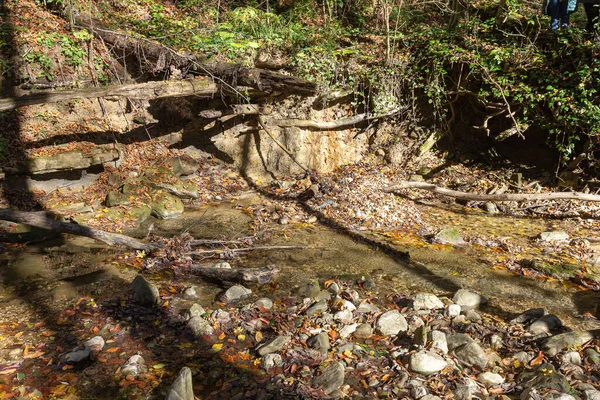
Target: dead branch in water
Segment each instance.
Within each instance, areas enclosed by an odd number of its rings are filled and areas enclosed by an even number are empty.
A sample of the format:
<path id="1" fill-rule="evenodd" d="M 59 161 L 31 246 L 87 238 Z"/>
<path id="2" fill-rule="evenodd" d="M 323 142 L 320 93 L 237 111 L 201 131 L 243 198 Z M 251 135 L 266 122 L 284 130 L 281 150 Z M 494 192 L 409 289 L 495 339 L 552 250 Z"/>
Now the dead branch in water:
<path id="1" fill-rule="evenodd" d="M 309 246 L 297 245 L 291 245 L 289 246 L 258 246 L 243 248 L 236 248 L 232 249 L 230 248 L 211 250 L 194 251 L 185 253 L 185 255 L 196 256 L 211 256 L 215 254 L 225 253 L 226 254 L 231 253 L 231 254 L 248 252 L 252 251 L 263 250 L 282 250 L 305 249 Z"/>
<path id="2" fill-rule="evenodd" d="M 515 201 L 557 200 L 573 200 L 597 202 L 600 201 L 600 195 L 590 194 L 578 192 L 559 192 L 547 193 L 525 194 L 506 193 L 496 194 L 483 194 L 469 193 L 448 189 L 424 182 L 403 181 L 398 184 L 387 188 L 384 192 L 396 192 L 403 189 L 408 189 L 412 188 L 416 189 L 429 191 L 434 193 L 465 200 L 498 202 Z"/>
<path id="3" fill-rule="evenodd" d="M 119 245 L 139 250 L 153 250 L 159 248 L 156 245 L 142 242 L 134 238 L 121 234 L 108 232 L 88 227 L 74 223 L 63 222 L 56 219 L 56 216 L 46 212 L 31 212 L 15 211 L 7 209 L 0 209 L 0 220 L 3 220 L 55 231 L 61 233 L 65 233 L 92 238 L 112 246 Z"/>
<path id="4" fill-rule="evenodd" d="M 264 284 L 273 280 L 275 276 L 280 270 L 280 268 L 275 266 L 269 266 L 265 268 L 217 268 L 192 264 L 190 268 L 191 272 L 209 279 L 212 279 L 221 281 L 247 283 L 255 283 Z"/>

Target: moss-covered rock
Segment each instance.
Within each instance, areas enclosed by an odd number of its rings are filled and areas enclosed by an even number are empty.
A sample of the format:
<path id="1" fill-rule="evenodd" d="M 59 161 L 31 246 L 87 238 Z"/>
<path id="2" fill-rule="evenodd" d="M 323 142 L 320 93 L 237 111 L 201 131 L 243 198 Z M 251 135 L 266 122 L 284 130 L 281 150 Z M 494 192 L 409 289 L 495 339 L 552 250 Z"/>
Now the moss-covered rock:
<path id="1" fill-rule="evenodd" d="M 460 244 L 464 244 L 465 242 L 462 236 L 457 228 L 451 227 L 441 229 L 438 233 L 436 233 L 433 239 L 433 243 L 451 244 L 456 245 Z"/>
<path id="2" fill-rule="evenodd" d="M 160 185 L 172 194 L 180 198 L 185 199 L 198 199 L 198 187 L 193 183 L 178 179 L 174 184 L 166 184 Z"/>
<path id="3" fill-rule="evenodd" d="M 154 200 L 150 205 L 152 215 L 160 219 L 168 219 L 175 218 L 182 214 L 184 210 L 183 202 L 177 197 L 169 193 L 165 192 L 160 192 L 154 196 Z"/>
<path id="4" fill-rule="evenodd" d="M 105 199 L 105 203 L 107 207 L 114 207 L 130 203 L 129 196 L 123 193 L 116 191 L 112 191 L 107 194 L 107 195 Z"/>

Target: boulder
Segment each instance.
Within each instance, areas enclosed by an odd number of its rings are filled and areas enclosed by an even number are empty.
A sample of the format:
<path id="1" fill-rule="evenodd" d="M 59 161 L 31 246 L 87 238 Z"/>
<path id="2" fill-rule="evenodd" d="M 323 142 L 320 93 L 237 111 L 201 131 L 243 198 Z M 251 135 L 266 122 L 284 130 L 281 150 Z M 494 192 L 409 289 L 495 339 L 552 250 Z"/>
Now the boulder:
<path id="1" fill-rule="evenodd" d="M 322 388 L 326 394 L 330 394 L 340 388 L 344 382 L 345 372 L 344 365 L 338 362 L 333 362 L 326 365 L 321 368 L 321 374 L 315 377 L 313 381 L 314 386 Z"/>
<path id="2" fill-rule="evenodd" d="M 181 215 L 184 211 L 184 207 L 181 199 L 169 193 L 163 192 L 158 192 L 154 197 L 153 201 L 150 205 L 152 215 L 160 219 L 170 219 L 175 218 Z"/>
<path id="3" fill-rule="evenodd" d="M 266 343 L 259 348 L 258 347 L 258 352 L 260 356 L 264 356 L 267 354 L 274 353 L 279 351 L 291 340 L 291 336 L 282 335 L 277 337 Z"/>
<path id="4" fill-rule="evenodd" d="M 160 303 L 160 298 L 158 288 L 152 284 L 147 281 L 142 275 L 138 275 L 131 283 L 130 288 L 133 292 L 133 298 L 134 302 L 140 305 L 145 306 L 152 306 L 156 305 Z"/>
<path id="5" fill-rule="evenodd" d="M 180 371 L 176 379 L 171 386 L 165 400 L 194 400 L 192 376 L 191 370 L 187 367 L 183 367 Z"/>

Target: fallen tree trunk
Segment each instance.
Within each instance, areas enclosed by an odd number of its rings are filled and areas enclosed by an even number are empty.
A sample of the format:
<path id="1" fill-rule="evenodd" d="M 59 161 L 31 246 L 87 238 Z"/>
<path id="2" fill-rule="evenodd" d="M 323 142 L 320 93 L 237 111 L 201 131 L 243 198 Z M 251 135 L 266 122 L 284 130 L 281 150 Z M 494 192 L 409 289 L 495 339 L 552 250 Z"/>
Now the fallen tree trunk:
<path id="1" fill-rule="evenodd" d="M 12 98 L 0 99 L 0 111 L 4 111 L 25 106 L 63 101 L 78 98 L 95 98 L 115 96 L 120 96 L 132 99 L 142 99 L 149 100 L 167 97 L 200 96 L 204 96 L 208 97 L 213 95 L 219 93 L 219 85 L 215 84 L 211 79 L 204 77 L 197 77 L 197 78 L 174 81 L 154 81 L 137 84 L 114 85 L 112 86 L 74 90 L 58 91 L 38 93 Z"/>
<path id="2" fill-rule="evenodd" d="M 297 127 L 321 130 L 332 130 L 350 127 L 358 124 L 364 122 L 387 117 L 394 115 L 402 111 L 403 110 L 397 109 L 390 112 L 380 115 L 359 114 L 354 116 L 345 118 L 335 121 L 327 122 L 310 120 L 296 119 L 283 119 L 270 121 L 274 124 L 280 127 Z"/>
<path id="3" fill-rule="evenodd" d="M 3 220 L 55 231 L 61 233 L 65 233 L 92 238 L 109 245 L 120 245 L 139 250 L 153 250 L 157 248 L 157 245 L 142 242 L 134 238 L 121 234 L 108 232 L 73 223 L 64 222 L 54 219 L 55 215 L 50 214 L 47 212 L 29 212 L 15 211 L 7 209 L 0 209 L 0 220 Z"/>
<path id="4" fill-rule="evenodd" d="M 208 256 L 216 254 L 225 253 L 232 253 L 230 254 L 241 253 L 263 250 L 286 250 L 305 249 L 309 247 L 301 245 L 291 245 L 289 246 L 258 246 L 242 248 L 228 248 L 212 250 L 206 250 L 187 252 L 186 255 L 197 256 Z"/>
<path id="5" fill-rule="evenodd" d="M 559 192 L 532 194 L 513 194 L 509 193 L 493 194 L 479 194 L 462 192 L 448 189 L 424 182 L 403 181 L 398 184 L 385 189 L 385 192 L 395 192 L 404 189 L 412 188 L 429 191 L 435 193 L 464 200 L 483 201 L 501 202 L 510 201 L 525 201 L 548 200 L 575 200 L 596 202 L 600 201 L 600 195 L 582 193 L 580 192 Z"/>
<path id="6" fill-rule="evenodd" d="M 259 68 L 250 68 L 238 64 L 218 63 L 200 63 L 194 55 L 181 54 L 166 46 L 151 40 L 133 37 L 127 34 L 106 28 L 103 23 L 88 14 L 83 13 L 76 18 L 76 24 L 91 31 L 95 35 L 113 48 L 123 53 L 135 55 L 140 62 L 147 65 L 152 64 L 150 69 L 155 72 L 160 71 L 172 66 L 187 71 L 194 71 L 201 75 L 207 75 L 234 88 L 238 86 L 247 86 L 265 93 L 281 92 L 293 94 L 311 95 L 317 93 L 317 85 L 312 82 L 302 79 Z"/>
<path id="7" fill-rule="evenodd" d="M 280 268 L 275 266 L 269 266 L 265 268 L 238 268 L 234 269 L 228 268 L 219 268 L 203 266 L 193 264 L 190 268 L 192 273 L 202 276 L 206 278 L 221 281 L 247 283 L 255 283 L 264 284 L 270 282 L 280 270 Z"/>

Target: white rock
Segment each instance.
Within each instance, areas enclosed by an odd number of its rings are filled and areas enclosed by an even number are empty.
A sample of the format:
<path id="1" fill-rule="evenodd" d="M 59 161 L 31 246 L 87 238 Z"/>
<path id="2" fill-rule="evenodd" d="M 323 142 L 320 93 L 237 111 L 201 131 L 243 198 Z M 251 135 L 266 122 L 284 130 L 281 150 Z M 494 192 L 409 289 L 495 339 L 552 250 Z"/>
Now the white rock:
<path id="1" fill-rule="evenodd" d="M 341 310 L 334 314 L 334 320 L 337 320 L 346 323 L 352 322 L 353 318 L 353 316 L 352 311 L 345 309 L 347 310 Z"/>
<path id="2" fill-rule="evenodd" d="M 339 334 L 340 337 L 344 339 L 347 338 L 355 332 L 358 325 L 357 323 L 352 323 L 354 324 L 347 325 L 340 329 Z"/>
<path id="3" fill-rule="evenodd" d="M 457 304 L 452 304 L 448 306 L 446 310 L 446 316 L 452 318 L 457 316 L 460 315 L 461 311 L 461 306 Z"/>
<path id="4" fill-rule="evenodd" d="M 443 302 L 439 298 L 433 294 L 425 293 L 420 293 L 415 296 L 413 303 L 414 310 L 429 310 L 443 308 L 444 306 Z"/>
<path id="5" fill-rule="evenodd" d="M 438 372 L 442 370 L 447 366 L 447 362 L 441 357 L 433 353 L 424 351 L 413 354 L 411 357 L 409 363 L 411 371 L 424 375 L 429 375 Z"/>
<path id="6" fill-rule="evenodd" d="M 500 375 L 495 373 L 489 372 L 483 372 L 478 375 L 477 380 L 487 386 L 493 386 L 498 385 L 504 383 L 504 378 Z"/>
<path id="7" fill-rule="evenodd" d="M 431 332 L 432 348 L 436 348 L 440 350 L 445 354 L 449 353 L 448 352 L 448 347 L 445 333 L 435 330 Z"/>
<path id="8" fill-rule="evenodd" d="M 398 310 L 392 310 L 382 314 L 377 321 L 376 327 L 379 332 L 383 335 L 397 335 L 401 331 L 406 331 L 408 328 L 408 324 L 406 320 L 400 313 Z"/>

